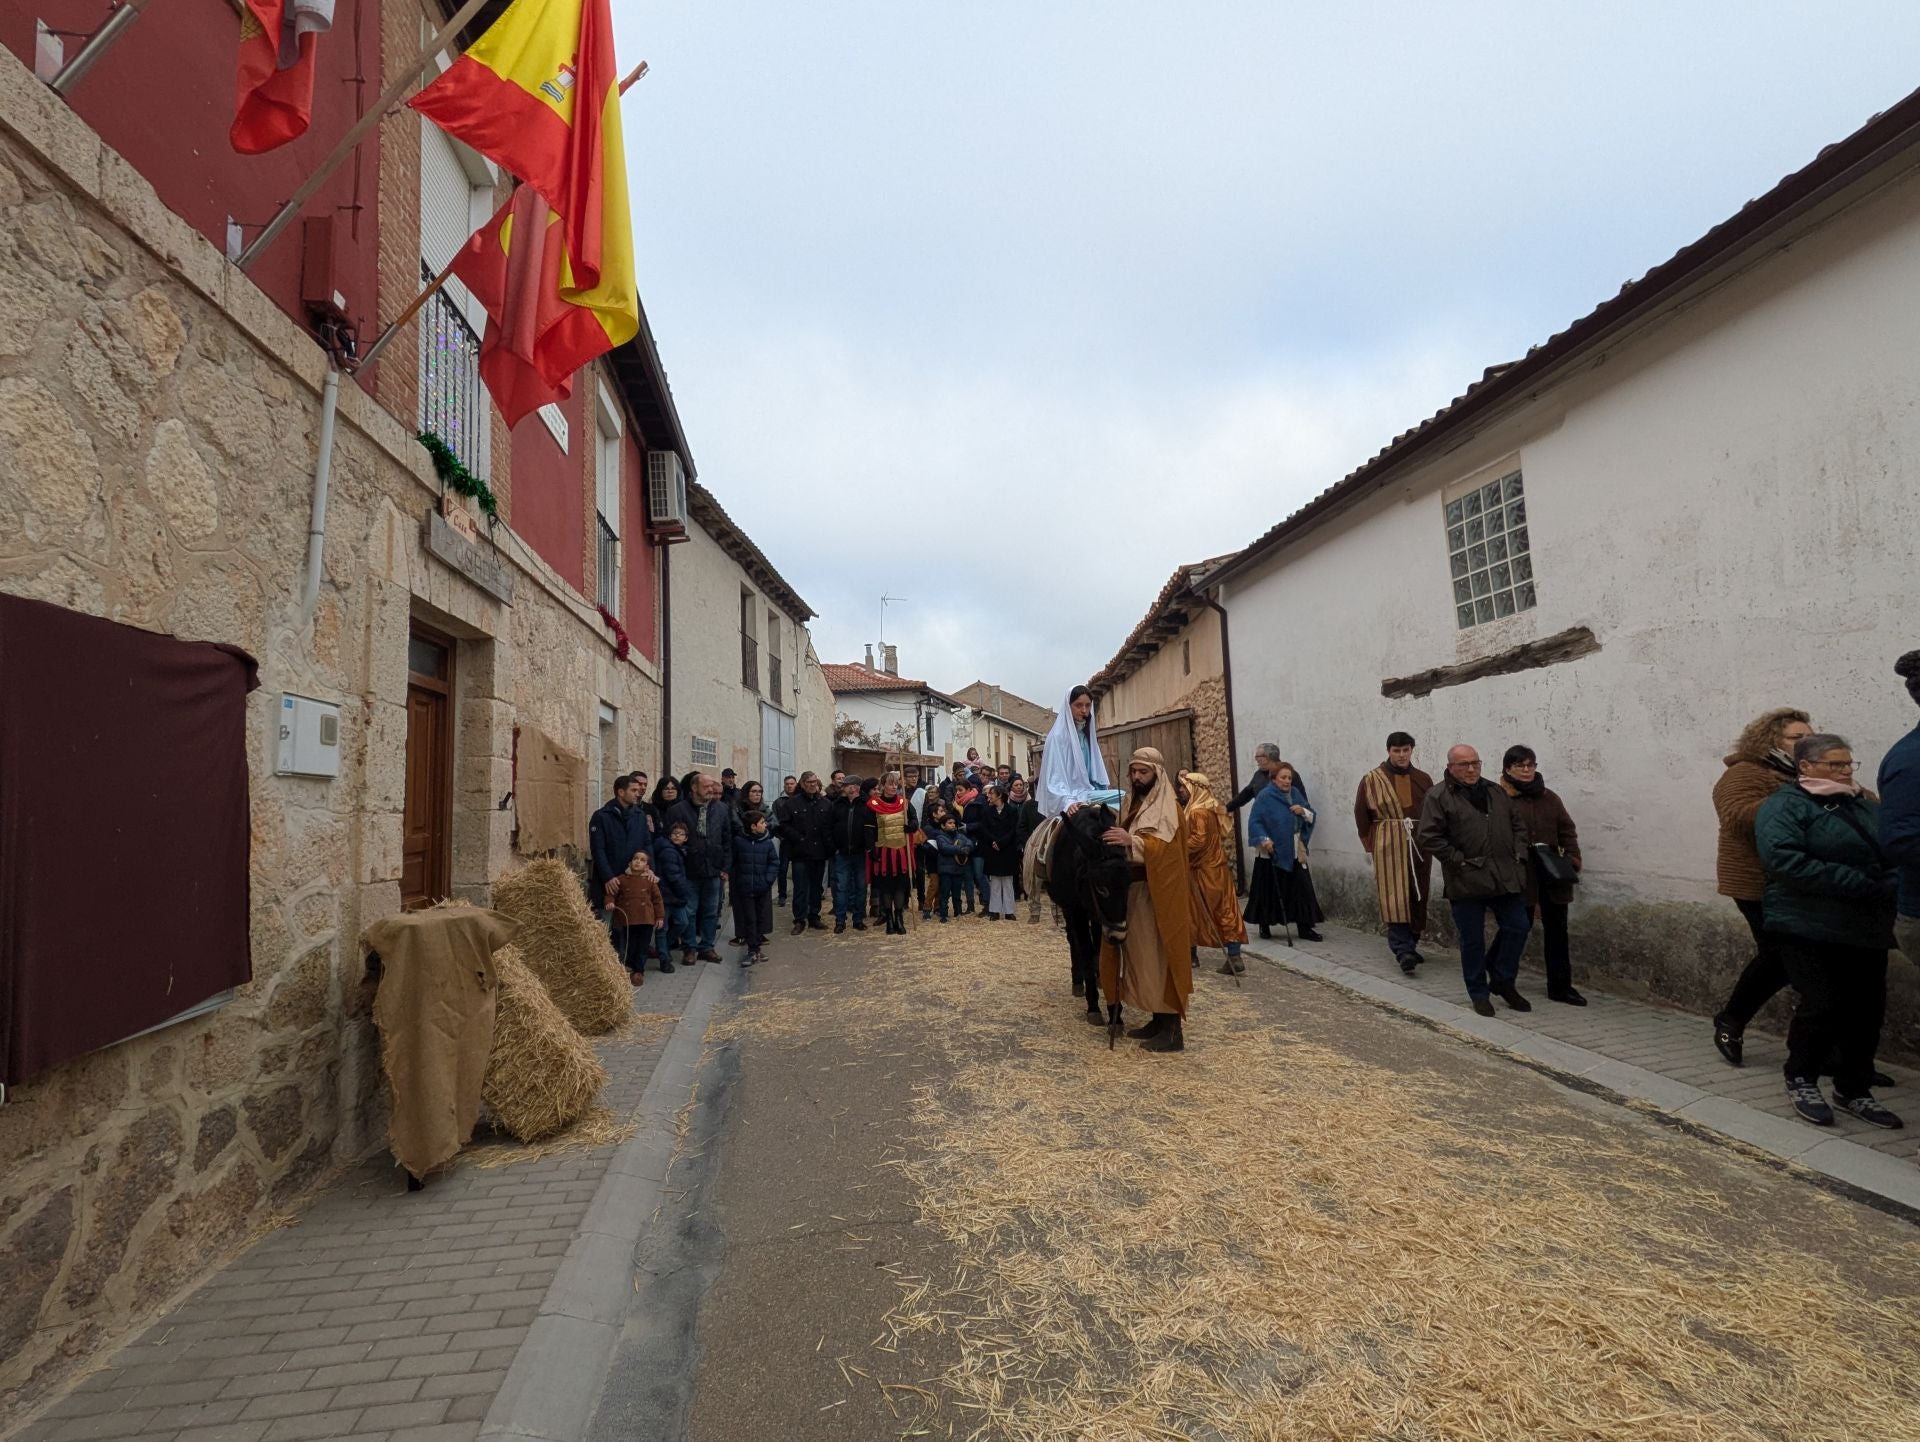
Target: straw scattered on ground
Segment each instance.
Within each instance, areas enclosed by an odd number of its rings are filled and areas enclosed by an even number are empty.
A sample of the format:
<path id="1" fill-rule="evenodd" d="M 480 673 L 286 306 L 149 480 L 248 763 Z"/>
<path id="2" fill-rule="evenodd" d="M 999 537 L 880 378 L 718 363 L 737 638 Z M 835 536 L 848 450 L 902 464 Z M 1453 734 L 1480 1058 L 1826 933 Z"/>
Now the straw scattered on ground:
<path id="1" fill-rule="evenodd" d="M 602 1147 L 618 1146 L 632 1137 L 637 1129 L 637 1121 L 620 1117 L 604 1106 L 594 1106 L 567 1128 L 542 1140 L 527 1144 L 485 1144 L 469 1146 L 457 1159 L 457 1164 L 493 1169 L 539 1161 L 553 1156 Z"/>
<path id="2" fill-rule="evenodd" d="M 1149 1056 L 1128 1042 L 1111 1053 L 1065 992 L 1065 944 L 1057 932 L 949 927 L 913 939 L 914 986 L 748 1006 L 718 1034 L 789 1040 L 851 1020 L 859 1047 L 944 1046 L 953 1074 L 916 1091 L 901 1170 L 914 1188 L 920 1222 L 945 1237 L 960 1260 L 950 1276 L 896 1276 L 901 1293 L 854 1373 L 882 1387 L 903 1434 L 1022 1439 L 1392 1439 L 1583 1439 L 1594 1442 L 1831 1442 L 1920 1437 L 1920 1253 L 1891 1222 L 1864 1233 L 1852 1204 L 1681 1137 L 1542 1097 L 1544 1082 L 1515 1070 L 1510 1087 L 1478 1057 L 1441 1071 L 1396 1056 L 1395 1021 L 1379 1017 L 1378 1064 L 1295 1033 L 1256 972 L 1243 992 L 1206 977 L 1196 992 L 1185 1055 Z M 899 1342 L 925 1332 L 949 1338 L 961 1359 L 937 1378 L 901 1375 Z"/>
<path id="3" fill-rule="evenodd" d="M 498 1125 L 521 1142 L 532 1144 L 554 1135 L 586 1115 L 607 1079 L 607 1071 L 591 1046 L 571 1025 L 523 959 L 516 945 L 508 945 L 493 954 L 497 983 L 494 1034 L 481 1095 Z"/>
<path id="4" fill-rule="evenodd" d="M 556 858 L 541 858 L 492 883 L 493 906 L 516 922 L 515 946 L 566 1018 L 582 1036 L 600 1036 L 613 1031 L 625 1022 L 633 1007 L 630 981 L 613 950 L 605 926 L 595 919 L 575 874 Z"/>

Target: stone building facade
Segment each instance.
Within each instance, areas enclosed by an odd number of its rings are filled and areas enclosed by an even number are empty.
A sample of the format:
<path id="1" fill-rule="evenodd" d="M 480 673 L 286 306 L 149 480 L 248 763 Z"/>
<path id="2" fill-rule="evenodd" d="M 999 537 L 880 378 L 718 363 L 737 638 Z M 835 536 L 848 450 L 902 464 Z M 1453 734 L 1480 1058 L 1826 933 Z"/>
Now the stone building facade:
<path id="1" fill-rule="evenodd" d="M 310 334 L 160 200 L 151 184 L 10 54 L 0 52 L 0 590 L 184 638 L 232 643 L 258 658 L 262 686 L 249 700 L 252 980 L 213 1011 L 88 1055 L 7 1090 L 0 1126 L 0 1404 L 25 1405 L 105 1339 L 135 1322 L 332 1170 L 375 1151 L 386 1139 L 370 990 L 358 937 L 368 923 L 400 908 L 411 645 L 423 626 L 447 641 L 452 657 L 450 894 L 484 902 L 491 882 L 513 864 L 515 729 L 533 726 L 582 755 L 609 734 L 636 766 L 661 755 L 659 638 L 645 633 L 620 660 L 594 603 L 593 552 L 566 577 L 517 530 L 505 437 L 494 450 L 503 521 L 489 542 L 428 545 L 445 496 L 412 427 L 351 379 L 340 384 L 324 571 L 311 616 L 301 596 L 325 356 Z M 333 780 L 273 774 L 276 707 L 283 692 L 338 703 L 343 765 Z M 601 370 L 626 410 L 632 515 L 640 515 L 639 460 L 671 398 L 635 385 L 631 364 Z M 388 355 L 393 372 L 414 370 L 405 336 Z"/>
<path id="2" fill-rule="evenodd" d="M 1178 567 L 1111 661 L 1088 682 L 1096 699 L 1099 731 L 1112 775 L 1136 746 L 1157 745 L 1171 766 L 1205 772 L 1222 802 L 1229 800 L 1242 776 L 1237 774 L 1233 730 L 1228 707 L 1227 636 L 1220 614 L 1208 606 L 1204 593 L 1205 580 L 1226 558 L 1216 558 Z M 1238 837 L 1229 837 L 1229 849 L 1237 855 Z"/>

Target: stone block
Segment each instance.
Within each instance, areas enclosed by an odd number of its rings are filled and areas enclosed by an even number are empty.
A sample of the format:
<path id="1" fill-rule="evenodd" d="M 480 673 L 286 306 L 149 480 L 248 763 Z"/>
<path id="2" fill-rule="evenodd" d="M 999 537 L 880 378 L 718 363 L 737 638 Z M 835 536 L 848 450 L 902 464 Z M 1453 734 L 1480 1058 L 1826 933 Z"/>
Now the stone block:
<path id="1" fill-rule="evenodd" d="M 199 1121 L 193 1159 L 193 1172 L 203 1173 L 225 1150 L 237 1134 L 238 1121 L 235 1109 L 232 1105 L 224 1105 L 202 1115 Z"/>
<path id="2" fill-rule="evenodd" d="M 81 1312 L 95 1303 L 124 1260 L 131 1233 L 151 1206 L 170 1190 L 184 1151 L 184 1136 L 179 1119 L 171 1110 L 153 1110 L 140 1117 L 122 1136 L 113 1159 L 92 1191 L 86 1248 L 67 1275 L 64 1293 L 66 1306 Z"/>
<path id="3" fill-rule="evenodd" d="M 131 1302 L 136 1309 L 155 1303 L 201 1269 L 209 1256 L 220 1253 L 244 1236 L 263 1193 L 260 1177 L 251 1162 L 241 1160 L 203 1189 L 177 1196 L 167 1206 L 161 1226 L 149 1233 L 137 1266 Z"/>
<path id="4" fill-rule="evenodd" d="M 0 490 L 0 535 L 16 530 L 38 544 L 69 544 L 102 499 L 104 484 L 101 468 L 91 439 L 74 422 L 51 390 L 35 378 L 12 377 L 0 381 L 0 471 L 10 478 Z"/>
<path id="5" fill-rule="evenodd" d="M 285 969 L 275 981 L 263 1018 L 266 1025 L 275 1030 L 304 1031 L 325 1021 L 334 1006 L 333 971 L 334 949 L 329 942 L 315 947 Z"/>
<path id="6" fill-rule="evenodd" d="M 76 1212 L 75 1189 L 71 1184 L 52 1193 L 0 1242 L 9 1258 L 7 1287 L 0 1289 L 0 1357 L 19 1356 L 27 1339 L 32 1335 L 43 1301 L 57 1278 L 73 1236 Z"/>
<path id="7" fill-rule="evenodd" d="M 0 565 L 0 589 L 9 594 L 42 601 L 94 615 L 102 614 L 107 610 L 106 590 L 100 574 L 92 568 L 65 555 L 47 557 L 43 552 L 28 563 L 17 565 Z"/>
<path id="8" fill-rule="evenodd" d="M 403 858 L 403 817 L 397 812 L 364 814 L 360 820 L 360 848 L 356 880 L 363 885 L 399 880 Z M 363 925 L 372 919 L 363 917 Z"/>
<path id="9" fill-rule="evenodd" d="M 55 313 L 59 292 L 48 284 L 42 271 L 19 255 L 18 247 L 10 236 L 0 243 L 0 356 L 15 357 L 28 355 L 42 339 L 45 328 Z"/>
<path id="10" fill-rule="evenodd" d="M 136 340 L 152 374 L 159 378 L 170 375 L 186 345 L 186 329 L 179 313 L 160 286 L 148 286 L 133 297 L 130 306 Z"/>
<path id="11" fill-rule="evenodd" d="M 303 1099 L 298 1086 L 284 1085 L 266 1094 L 244 1098 L 242 1105 L 249 1129 L 263 1156 L 270 1160 L 279 1160 L 295 1143 L 303 1132 Z"/>
<path id="12" fill-rule="evenodd" d="M 186 423 L 176 417 L 159 422 L 145 461 L 145 476 L 148 493 L 160 506 L 177 539 L 190 544 L 207 539 L 219 529 L 220 519 L 218 485 L 213 471 L 198 452 Z"/>

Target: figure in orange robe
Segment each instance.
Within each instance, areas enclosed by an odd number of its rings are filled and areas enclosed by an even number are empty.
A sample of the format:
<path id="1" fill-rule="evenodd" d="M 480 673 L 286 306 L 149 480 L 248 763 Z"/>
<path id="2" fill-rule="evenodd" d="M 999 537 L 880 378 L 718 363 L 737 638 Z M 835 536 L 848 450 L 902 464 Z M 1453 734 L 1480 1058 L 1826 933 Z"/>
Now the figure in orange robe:
<path id="1" fill-rule="evenodd" d="M 1103 941 L 1100 957 L 1101 986 L 1109 1001 L 1109 1027 L 1118 1023 L 1123 1002 L 1151 1013 L 1151 1021 L 1128 1031 L 1150 1052 L 1176 1052 L 1184 1049 L 1183 1021 L 1192 987 L 1192 934 L 1185 829 L 1173 781 L 1157 748 L 1140 748 L 1130 757 L 1127 791 L 1118 825 L 1105 833 L 1108 842 L 1128 847 L 1133 877 L 1128 893 L 1126 938 L 1123 942 Z"/>
<path id="2" fill-rule="evenodd" d="M 1227 813 L 1211 789 L 1210 779 L 1204 772 L 1190 771 L 1180 777 L 1186 789 L 1185 830 L 1194 947 L 1223 948 L 1227 957 L 1218 970 L 1225 976 L 1245 972 L 1240 953 L 1248 934 L 1236 902 L 1234 880 L 1223 848 Z"/>

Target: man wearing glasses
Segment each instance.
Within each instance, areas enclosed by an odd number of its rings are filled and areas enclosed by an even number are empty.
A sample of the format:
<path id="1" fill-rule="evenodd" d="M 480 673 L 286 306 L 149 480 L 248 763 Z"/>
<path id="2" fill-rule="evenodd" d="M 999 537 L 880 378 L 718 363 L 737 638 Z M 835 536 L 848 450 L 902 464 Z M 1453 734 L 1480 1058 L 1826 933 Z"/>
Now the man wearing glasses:
<path id="1" fill-rule="evenodd" d="M 1417 837 L 1418 848 L 1441 863 L 1448 900 L 1459 938 L 1463 976 L 1474 1010 L 1483 1017 L 1495 1015 L 1489 993 L 1498 993 L 1514 1011 L 1531 1011 L 1531 1005 L 1516 987 L 1518 963 L 1532 923 L 1524 895 L 1529 843 L 1524 823 L 1504 789 L 1485 780 L 1477 752 L 1468 745 L 1455 745 L 1448 753 L 1445 783 L 1430 790 L 1422 805 Z M 1499 926 L 1490 951 L 1485 943 L 1485 919 L 1490 910 Z"/>

